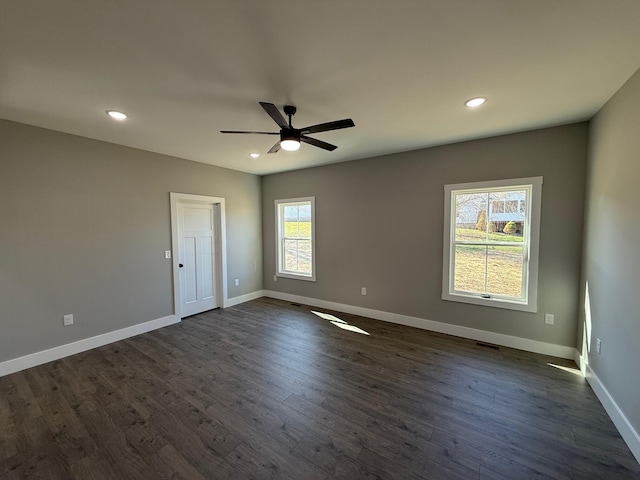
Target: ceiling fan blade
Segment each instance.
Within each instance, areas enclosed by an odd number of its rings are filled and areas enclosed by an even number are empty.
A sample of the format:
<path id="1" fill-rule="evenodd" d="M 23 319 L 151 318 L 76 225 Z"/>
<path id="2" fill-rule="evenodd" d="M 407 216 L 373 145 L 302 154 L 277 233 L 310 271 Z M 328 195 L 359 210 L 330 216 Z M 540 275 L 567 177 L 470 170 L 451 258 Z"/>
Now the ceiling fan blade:
<path id="1" fill-rule="evenodd" d="M 269 151 L 267 153 L 269 154 L 278 152 L 280 149 L 281 148 L 280 141 L 277 142 L 277 143 L 273 145 Z"/>
<path id="2" fill-rule="evenodd" d="M 300 136 L 300 141 L 309 144 L 326 150 L 331 151 L 335 150 L 338 147 L 329 143 L 313 138 L 302 135 Z"/>
<path id="3" fill-rule="evenodd" d="M 280 127 L 288 129 L 289 125 L 285 118 L 274 104 L 265 102 L 259 102 L 263 108 Z"/>
<path id="4" fill-rule="evenodd" d="M 237 131 L 225 130 L 221 130 L 220 133 L 235 134 L 253 134 L 274 135 L 279 135 L 279 132 L 272 132 L 252 131 Z"/>
<path id="5" fill-rule="evenodd" d="M 303 128 L 299 131 L 304 134 L 309 133 L 318 133 L 327 131 L 340 129 L 354 127 L 355 125 L 352 119 L 344 119 L 342 120 L 328 122 L 307 127 Z"/>

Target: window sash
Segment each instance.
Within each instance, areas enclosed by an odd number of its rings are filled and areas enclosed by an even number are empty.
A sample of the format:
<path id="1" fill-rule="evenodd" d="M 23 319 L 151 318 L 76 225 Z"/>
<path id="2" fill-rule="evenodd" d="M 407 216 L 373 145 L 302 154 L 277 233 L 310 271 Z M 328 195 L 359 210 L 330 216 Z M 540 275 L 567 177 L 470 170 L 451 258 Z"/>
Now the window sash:
<path id="1" fill-rule="evenodd" d="M 499 199 L 492 199 L 492 194 L 500 193 L 507 194 L 514 192 L 524 192 L 525 202 L 531 204 L 525 200 L 530 199 L 531 191 L 530 186 L 520 187 L 506 187 L 486 189 L 480 188 L 469 191 L 452 190 L 451 214 L 452 244 L 451 252 L 450 289 L 451 294 L 461 293 L 469 295 L 479 295 L 484 298 L 488 297 L 512 301 L 527 302 L 528 255 L 529 235 L 530 230 L 527 226 L 530 212 L 525 212 L 523 233 L 521 241 L 500 241 L 491 239 L 491 232 L 489 227 L 492 213 L 508 213 L 506 208 L 507 202 L 518 202 L 513 200 Z M 522 250 L 522 262 L 519 269 L 519 276 L 521 288 L 517 295 L 495 292 L 490 292 L 488 287 L 490 271 L 489 265 L 490 247 L 514 247 Z M 485 240 L 459 240 L 457 232 L 458 228 L 458 197 L 470 194 L 476 196 L 486 196 L 486 205 L 490 206 L 488 214 L 485 209 Z M 485 247 L 484 290 L 480 291 L 471 290 L 455 287 L 458 282 L 456 272 L 458 265 L 458 246 L 472 246 Z M 481 209 L 484 204 L 476 208 Z"/>
<path id="2" fill-rule="evenodd" d="M 464 279 L 466 287 L 473 283 L 473 279 L 467 278 L 474 273 L 481 278 L 481 288 L 471 288 L 455 287 L 459 277 L 454 273 L 460 264 L 457 262 L 459 253 L 457 246 L 453 249 L 453 274 L 451 280 L 451 292 L 469 295 L 487 295 L 491 298 L 512 301 L 526 301 L 526 281 L 528 270 L 525 252 L 525 248 L 521 245 L 512 245 L 508 246 L 515 251 L 519 250 L 520 254 L 501 255 L 501 253 L 493 250 L 491 245 L 474 245 L 486 247 L 478 250 L 480 263 L 484 263 L 484 267 L 471 272 L 465 270 L 466 275 L 461 275 Z M 500 256 L 511 256 L 520 259 L 519 265 L 512 267 L 517 276 L 512 274 L 512 281 L 506 283 L 500 280 L 504 275 L 505 271 L 497 271 L 492 261 L 500 260 Z M 510 286 L 513 282 L 517 285 L 517 290 Z M 511 295 L 505 292 L 511 290 Z M 498 289 L 495 284 L 500 284 Z"/>

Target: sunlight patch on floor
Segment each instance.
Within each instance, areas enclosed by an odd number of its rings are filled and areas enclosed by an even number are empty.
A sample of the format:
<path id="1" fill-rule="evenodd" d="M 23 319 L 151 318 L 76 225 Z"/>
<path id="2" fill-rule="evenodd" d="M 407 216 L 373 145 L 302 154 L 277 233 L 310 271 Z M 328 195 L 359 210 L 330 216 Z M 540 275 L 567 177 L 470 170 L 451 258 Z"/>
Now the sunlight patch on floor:
<path id="1" fill-rule="evenodd" d="M 565 366 L 549 363 L 547 365 L 567 372 L 578 376 L 583 377 L 584 376 L 580 369 Z"/>
<path id="2" fill-rule="evenodd" d="M 344 330 L 366 335 L 370 335 L 369 333 L 363 330 L 356 326 L 352 325 L 345 321 L 333 315 L 322 312 L 314 311 L 312 310 L 311 312 L 319 317 L 330 321 L 331 324 Z"/>
<path id="3" fill-rule="evenodd" d="M 356 326 L 348 324 L 349 323 L 342 323 L 334 321 L 331 321 L 332 324 L 342 329 L 350 331 L 357 333 L 368 335 L 370 335 L 369 333 L 363 330 Z"/>
<path id="4" fill-rule="evenodd" d="M 312 311 L 310 311 L 314 314 L 324 319 L 329 320 L 333 322 L 337 322 L 346 324 L 347 322 L 333 315 L 322 312 Z"/>

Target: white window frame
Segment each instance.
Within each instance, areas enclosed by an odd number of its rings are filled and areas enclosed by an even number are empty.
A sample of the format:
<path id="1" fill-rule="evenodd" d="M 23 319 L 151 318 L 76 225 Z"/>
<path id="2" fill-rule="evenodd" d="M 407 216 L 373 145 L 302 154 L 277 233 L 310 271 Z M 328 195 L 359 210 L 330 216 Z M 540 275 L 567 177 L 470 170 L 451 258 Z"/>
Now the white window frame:
<path id="1" fill-rule="evenodd" d="M 535 177 L 445 185 L 444 190 L 444 230 L 443 253 L 443 275 L 442 296 L 443 300 L 537 313 L 538 268 L 540 223 L 543 177 Z M 526 271 L 523 277 L 524 287 L 524 301 L 500 297 L 486 297 L 479 293 L 462 292 L 454 290 L 454 263 L 455 215 L 454 193 L 473 193 L 474 189 L 480 192 L 499 188 L 517 189 L 522 188 L 530 188 L 531 193 L 530 198 L 526 205 L 525 232 L 529 236 L 524 249 L 524 267 Z"/>
<path id="2" fill-rule="evenodd" d="M 297 198 L 275 200 L 276 238 L 276 276 L 286 278 L 310 281 L 316 281 L 316 269 L 315 214 L 315 197 L 303 197 Z M 284 243 L 285 239 L 284 232 L 284 219 L 282 214 L 284 207 L 294 205 L 299 205 L 308 203 L 311 207 L 311 259 L 312 271 L 310 275 L 288 271 L 284 269 Z"/>

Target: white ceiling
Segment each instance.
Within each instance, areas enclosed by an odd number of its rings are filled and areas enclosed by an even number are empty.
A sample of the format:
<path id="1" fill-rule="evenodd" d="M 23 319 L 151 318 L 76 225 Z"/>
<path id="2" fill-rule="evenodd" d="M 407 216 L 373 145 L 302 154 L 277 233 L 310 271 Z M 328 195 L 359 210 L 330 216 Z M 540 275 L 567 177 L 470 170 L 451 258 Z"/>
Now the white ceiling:
<path id="1" fill-rule="evenodd" d="M 2 0 L 0 7 L 0 117 L 11 120 L 258 174 L 265 174 L 589 119 L 640 66 L 640 0 L 110 0 Z M 305 144 L 296 152 L 265 153 L 278 137 L 251 135 L 222 135 L 220 129 L 278 131 L 278 127 L 259 106 L 258 101 L 297 105 L 298 111 L 292 122 L 297 127 L 352 117 L 357 127 L 313 135 L 317 138 L 340 146 L 331 153 Z M 473 112 L 462 105 L 466 99 L 479 95 L 488 97 L 488 103 Z M 117 123 L 104 114 L 107 109 L 118 109 L 130 115 L 126 122 Z M 247 156 L 252 150 L 263 154 L 257 160 Z"/>

